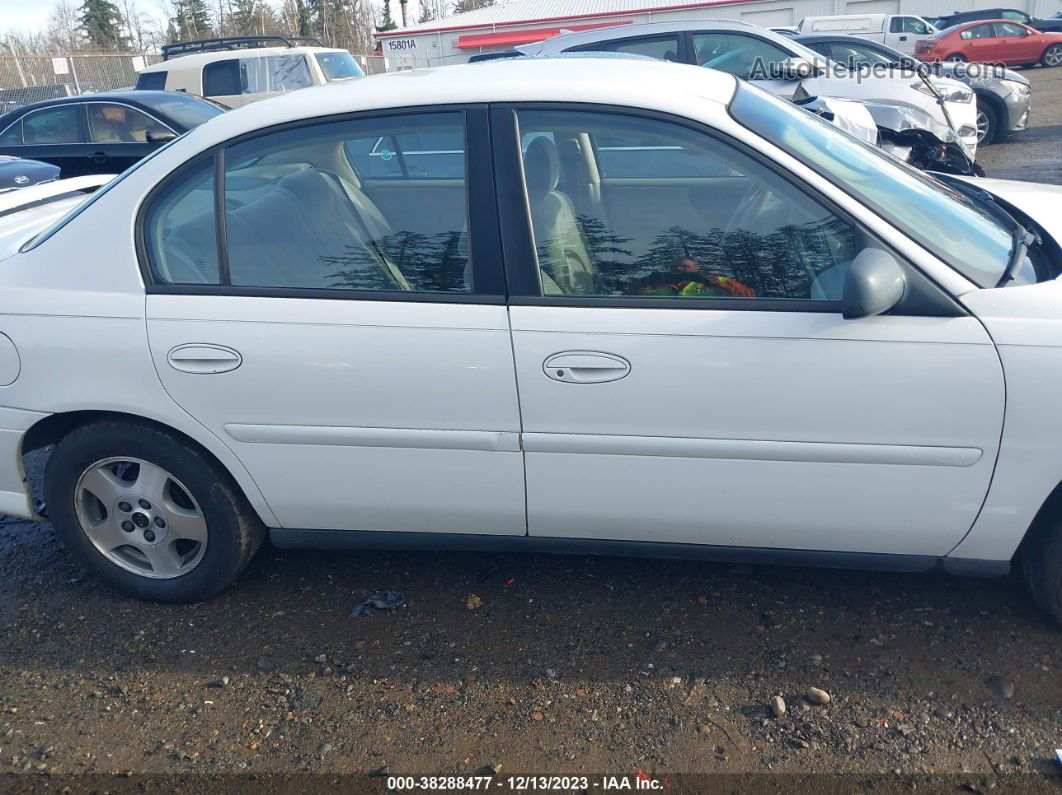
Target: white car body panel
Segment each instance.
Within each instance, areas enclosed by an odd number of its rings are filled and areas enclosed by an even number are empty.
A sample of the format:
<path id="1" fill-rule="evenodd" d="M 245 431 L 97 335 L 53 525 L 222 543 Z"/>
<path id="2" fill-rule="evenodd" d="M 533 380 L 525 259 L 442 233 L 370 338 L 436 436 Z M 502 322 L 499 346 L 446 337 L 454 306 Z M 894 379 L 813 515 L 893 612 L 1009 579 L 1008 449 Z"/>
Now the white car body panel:
<path id="1" fill-rule="evenodd" d="M 504 306 L 280 298 L 148 295 L 148 329 L 156 370 L 174 401 L 225 442 L 245 464 L 283 527 L 484 533 L 523 535 L 526 531 L 519 414 L 507 316 Z M 220 377 L 177 371 L 168 360 L 170 350 L 199 340 L 230 348 L 243 356 L 238 367 Z"/>
<path id="2" fill-rule="evenodd" d="M 0 260 L 5 259 L 18 251 L 22 244 L 72 210 L 90 196 L 86 191 L 101 187 L 112 179 L 115 175 L 93 175 L 54 181 L 17 190 L 0 193 Z"/>
<path id="3" fill-rule="evenodd" d="M 833 184 L 736 122 L 725 110 L 737 83 L 732 77 L 704 69 L 638 61 L 555 60 L 397 73 L 301 91 L 224 114 L 193 130 L 131 171 L 47 241 L 0 263 L 0 331 L 12 342 L 13 358 L 0 339 L 0 511 L 32 516 L 19 461 L 23 433 L 38 419 L 59 412 L 97 410 L 145 416 L 186 434 L 219 458 L 268 527 L 423 531 L 623 539 L 1009 560 L 1038 507 L 1062 477 L 1059 428 L 1050 398 L 1062 386 L 1057 284 L 983 291 Z M 883 316 L 850 321 L 828 313 L 567 307 L 169 294 L 146 294 L 135 252 L 135 222 L 144 197 L 180 164 L 216 144 L 271 125 L 348 111 L 435 104 L 521 101 L 596 103 L 651 109 L 705 122 L 755 149 L 833 201 L 977 316 L 941 318 Z M 545 377 L 543 361 L 564 351 L 601 351 L 631 362 L 628 376 L 608 384 L 564 384 Z M 222 375 L 179 372 L 168 361 L 175 347 L 206 344 L 230 347 L 242 356 L 239 367 Z M 1024 203 L 1035 202 L 1038 188 L 1024 187 Z"/>
<path id="4" fill-rule="evenodd" d="M 808 313 L 515 306 L 511 311 L 525 436 L 529 534 L 761 547 L 936 555 L 947 554 L 972 526 L 991 479 L 1003 413 L 1003 381 L 998 358 L 983 327 L 973 318 L 880 317 L 848 322 L 835 315 Z M 630 375 L 605 384 L 569 384 L 544 376 L 543 361 L 565 350 L 601 352 L 630 361 Z"/>

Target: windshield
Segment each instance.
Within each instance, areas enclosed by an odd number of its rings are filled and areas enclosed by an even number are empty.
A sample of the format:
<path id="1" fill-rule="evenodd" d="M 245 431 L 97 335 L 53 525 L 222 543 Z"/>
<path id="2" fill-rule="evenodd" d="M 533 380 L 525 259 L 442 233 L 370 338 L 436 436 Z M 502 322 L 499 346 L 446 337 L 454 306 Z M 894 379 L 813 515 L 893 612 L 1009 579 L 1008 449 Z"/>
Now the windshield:
<path id="1" fill-rule="evenodd" d="M 861 202 L 876 211 L 980 287 L 995 287 L 1009 262 L 1013 239 L 1010 228 L 976 201 L 875 147 L 841 132 L 819 117 L 747 84 L 741 83 L 729 110 L 739 122 L 800 160 Z"/>
<path id="2" fill-rule="evenodd" d="M 363 71 L 349 52 L 341 51 L 339 52 L 327 52 L 315 54 L 316 59 L 327 81 L 333 81 L 365 76 Z"/>
<path id="3" fill-rule="evenodd" d="M 173 92 L 164 97 L 144 99 L 138 96 L 137 100 L 164 117 L 172 120 L 186 129 L 189 130 L 224 112 L 223 106 L 207 100 L 183 94 Z"/>

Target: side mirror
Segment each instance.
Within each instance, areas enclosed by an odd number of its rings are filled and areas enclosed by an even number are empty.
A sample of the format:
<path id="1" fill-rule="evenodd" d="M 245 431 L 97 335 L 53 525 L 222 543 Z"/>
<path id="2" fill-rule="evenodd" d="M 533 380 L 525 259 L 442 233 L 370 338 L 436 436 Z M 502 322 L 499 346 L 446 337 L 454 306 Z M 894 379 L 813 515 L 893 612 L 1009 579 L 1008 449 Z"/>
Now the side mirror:
<path id="1" fill-rule="evenodd" d="M 794 56 L 778 62 L 775 66 L 779 77 L 784 80 L 800 80 L 820 76 L 825 71 L 815 64 L 800 57 Z"/>
<path id="2" fill-rule="evenodd" d="M 173 131 L 169 130 L 153 131 L 149 130 L 146 134 L 146 141 L 149 143 L 156 144 L 168 142 L 179 136 Z"/>
<path id="3" fill-rule="evenodd" d="M 884 250 L 869 247 L 862 250 L 849 265 L 843 284 L 842 305 L 842 314 L 845 319 L 854 319 L 879 315 L 895 307 L 903 296 L 905 289 L 905 277 L 903 269 L 894 256 Z"/>

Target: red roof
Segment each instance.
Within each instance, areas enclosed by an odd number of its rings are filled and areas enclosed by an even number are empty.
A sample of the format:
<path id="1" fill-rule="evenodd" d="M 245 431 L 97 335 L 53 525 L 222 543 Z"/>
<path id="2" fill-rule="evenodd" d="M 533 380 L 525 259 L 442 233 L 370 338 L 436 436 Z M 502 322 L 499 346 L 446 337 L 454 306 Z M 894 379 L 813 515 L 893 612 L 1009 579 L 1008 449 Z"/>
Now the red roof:
<path id="1" fill-rule="evenodd" d="M 629 19 L 620 21 L 552 28 L 526 29 L 484 34 L 469 34 L 458 36 L 458 49 L 464 49 L 484 47 L 515 46 L 539 41 L 559 35 L 563 31 L 582 31 L 631 24 Z"/>

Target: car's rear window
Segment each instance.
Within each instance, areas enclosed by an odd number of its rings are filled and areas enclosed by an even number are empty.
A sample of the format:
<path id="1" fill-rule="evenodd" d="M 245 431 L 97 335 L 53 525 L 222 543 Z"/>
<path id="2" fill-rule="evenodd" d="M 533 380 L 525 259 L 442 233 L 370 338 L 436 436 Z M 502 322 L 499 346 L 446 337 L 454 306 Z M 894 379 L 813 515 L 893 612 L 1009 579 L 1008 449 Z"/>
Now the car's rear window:
<path id="1" fill-rule="evenodd" d="M 143 72 L 139 74 L 136 81 L 135 88 L 139 90 L 164 90 L 168 73 L 167 71 L 155 71 L 153 72 Z"/>
<path id="2" fill-rule="evenodd" d="M 155 111 L 166 120 L 171 120 L 187 129 L 191 129 L 224 112 L 224 107 L 217 103 L 190 95 L 173 92 L 148 98 L 137 98 L 141 103 Z"/>

